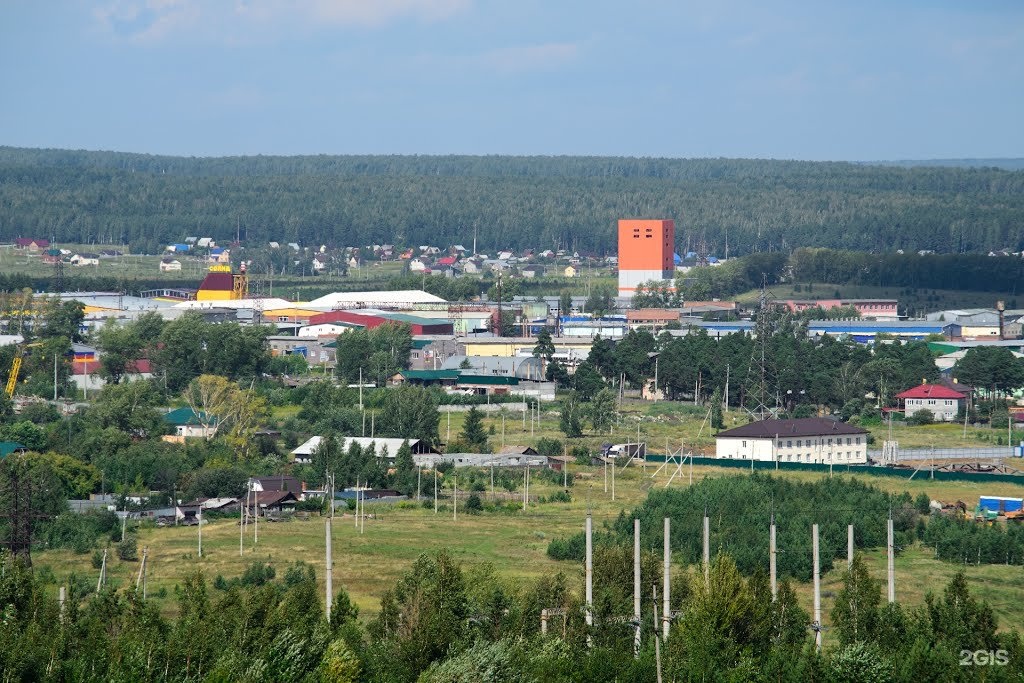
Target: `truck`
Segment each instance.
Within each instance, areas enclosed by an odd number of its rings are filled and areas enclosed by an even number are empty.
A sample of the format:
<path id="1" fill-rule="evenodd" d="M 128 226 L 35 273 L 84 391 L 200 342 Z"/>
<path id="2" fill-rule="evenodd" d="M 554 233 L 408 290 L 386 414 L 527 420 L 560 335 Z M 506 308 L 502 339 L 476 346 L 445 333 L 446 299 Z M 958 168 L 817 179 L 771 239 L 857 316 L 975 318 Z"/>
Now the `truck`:
<path id="1" fill-rule="evenodd" d="M 624 457 L 642 459 L 646 459 L 646 443 L 627 443 L 607 445 L 604 451 L 604 456 L 612 458 Z"/>

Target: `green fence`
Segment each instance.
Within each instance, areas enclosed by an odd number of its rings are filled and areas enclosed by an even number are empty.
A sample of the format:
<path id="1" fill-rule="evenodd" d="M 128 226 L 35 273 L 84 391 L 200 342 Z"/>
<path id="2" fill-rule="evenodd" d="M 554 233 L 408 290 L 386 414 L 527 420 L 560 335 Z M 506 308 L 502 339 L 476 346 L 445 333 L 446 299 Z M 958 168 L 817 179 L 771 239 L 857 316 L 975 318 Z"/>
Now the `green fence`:
<path id="1" fill-rule="evenodd" d="M 913 473 L 914 479 L 929 479 L 945 481 L 1002 482 L 1024 486 L 1024 476 L 1010 474 L 931 471 L 923 466 L 915 475 L 914 470 L 870 465 L 833 465 L 831 469 L 836 473 L 846 473 L 909 479 Z M 758 470 L 769 471 L 773 470 L 829 472 L 831 467 L 826 464 L 739 460 L 702 457 L 693 457 L 693 464 L 743 470 Z M 666 455 L 647 453 L 648 462 L 665 462 Z M 678 461 L 678 456 L 673 456 L 673 462 Z M 684 461 L 688 464 L 690 459 L 687 457 Z"/>

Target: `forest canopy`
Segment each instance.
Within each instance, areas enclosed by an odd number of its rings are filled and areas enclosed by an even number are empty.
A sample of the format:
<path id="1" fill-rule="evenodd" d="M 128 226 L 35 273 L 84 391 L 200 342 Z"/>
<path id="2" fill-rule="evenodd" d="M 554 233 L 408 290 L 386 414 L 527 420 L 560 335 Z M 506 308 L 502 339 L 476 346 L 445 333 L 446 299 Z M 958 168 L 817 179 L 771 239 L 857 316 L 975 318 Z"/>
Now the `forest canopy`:
<path id="1" fill-rule="evenodd" d="M 249 241 L 289 241 L 345 246 L 384 242 L 445 245 L 468 242 L 477 231 L 480 248 L 560 247 L 595 253 L 611 253 L 615 246 L 615 220 L 631 216 L 664 216 L 676 219 L 678 248 L 706 243 L 712 253 L 736 255 L 809 246 L 877 251 L 922 250 L 956 253 L 1023 248 L 1024 238 L 1024 172 L 992 168 L 896 167 L 844 163 L 730 159 L 671 159 L 603 157 L 333 156 L 190 158 L 118 153 L 0 147 L 0 240 L 32 235 L 72 243 L 131 243 L 135 251 L 154 253 L 165 243 L 200 234 L 224 241 L 237 235 Z"/>

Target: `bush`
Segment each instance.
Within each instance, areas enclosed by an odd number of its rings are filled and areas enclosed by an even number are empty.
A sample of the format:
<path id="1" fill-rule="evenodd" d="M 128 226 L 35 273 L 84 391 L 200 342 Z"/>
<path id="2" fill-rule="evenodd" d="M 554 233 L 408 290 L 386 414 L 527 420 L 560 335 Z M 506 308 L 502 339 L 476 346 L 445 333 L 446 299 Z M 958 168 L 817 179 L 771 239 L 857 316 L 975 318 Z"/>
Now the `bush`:
<path id="1" fill-rule="evenodd" d="M 117 544 L 117 556 L 123 561 L 136 561 L 138 558 L 137 537 L 133 534 L 127 534 L 122 541 Z"/>
<path id="2" fill-rule="evenodd" d="M 930 410 L 923 408 L 921 410 L 915 411 L 907 421 L 908 424 L 916 426 L 928 425 L 934 423 L 934 415 Z"/>
<path id="3" fill-rule="evenodd" d="M 545 456 L 558 456 L 563 454 L 563 445 L 561 441 L 553 438 L 544 437 L 539 439 L 536 444 L 536 449 L 539 454 Z"/>
<path id="4" fill-rule="evenodd" d="M 467 499 L 465 505 L 465 510 L 470 514 L 479 514 L 483 509 L 482 501 L 478 495 L 472 494 Z"/>
<path id="5" fill-rule="evenodd" d="M 276 573 L 272 565 L 258 561 L 249 564 L 240 579 L 241 586 L 261 586 L 274 579 Z"/>

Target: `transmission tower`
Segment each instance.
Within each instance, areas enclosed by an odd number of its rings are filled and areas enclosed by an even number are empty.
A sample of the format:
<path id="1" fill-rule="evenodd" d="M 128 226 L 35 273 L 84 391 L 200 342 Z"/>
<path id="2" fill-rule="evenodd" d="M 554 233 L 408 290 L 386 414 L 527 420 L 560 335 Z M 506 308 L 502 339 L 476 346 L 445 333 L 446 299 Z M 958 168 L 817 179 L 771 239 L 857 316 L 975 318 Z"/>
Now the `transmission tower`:
<path id="1" fill-rule="evenodd" d="M 65 287 L 65 281 L 64 264 L 62 256 L 59 254 L 54 262 L 53 285 L 54 293 L 59 294 L 63 292 Z"/>
<path id="2" fill-rule="evenodd" d="M 771 338 L 776 332 L 776 316 L 766 284 L 766 277 L 763 275 L 754 327 L 755 343 L 748 367 L 744 408 L 753 419 L 762 420 L 772 417 L 778 413 L 778 395 L 768 357 L 768 347 Z"/>

